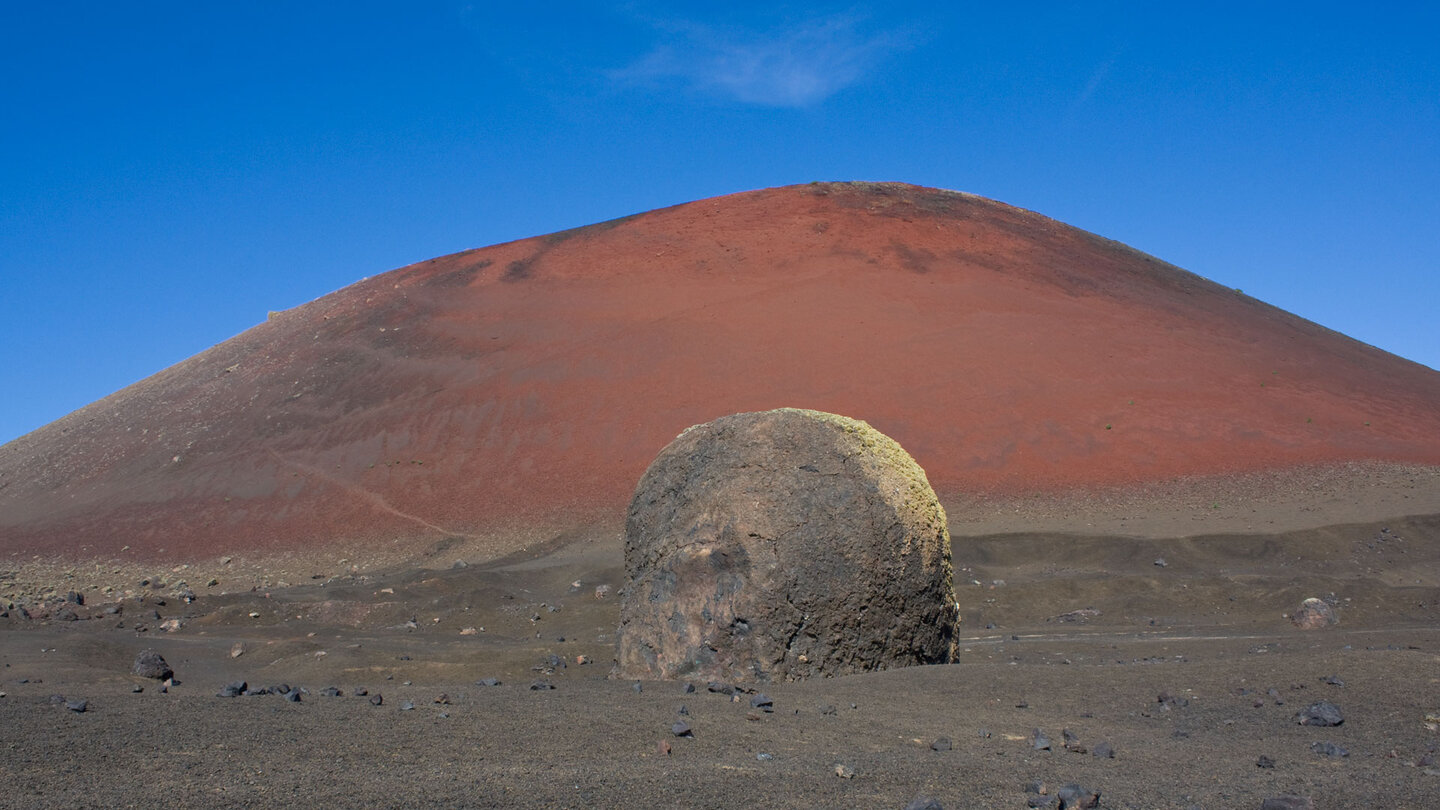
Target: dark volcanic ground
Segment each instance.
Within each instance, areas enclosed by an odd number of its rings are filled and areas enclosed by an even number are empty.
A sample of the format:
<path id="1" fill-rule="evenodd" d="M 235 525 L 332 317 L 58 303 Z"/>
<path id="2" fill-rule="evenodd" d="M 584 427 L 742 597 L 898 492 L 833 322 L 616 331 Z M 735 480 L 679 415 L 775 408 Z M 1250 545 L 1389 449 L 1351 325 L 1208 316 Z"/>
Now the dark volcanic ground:
<path id="1" fill-rule="evenodd" d="M 0 725 L 4 730 L 0 807 L 234 806 L 511 807 L 901 807 L 921 795 L 950 808 L 1026 807 L 1028 784 L 1043 781 L 1049 798 L 1070 781 L 1099 792 L 1108 808 L 1258 808 L 1266 797 L 1289 793 L 1312 797 L 1316 807 L 1433 807 L 1440 792 L 1436 723 L 1440 721 L 1440 493 L 1433 474 L 1409 482 L 1416 516 L 1346 522 L 1374 510 L 1375 492 L 1331 482 L 1304 499 L 1258 506 L 1249 515 L 1269 530 L 1212 531 L 1187 508 L 1153 502 L 1128 532 L 1039 530 L 1044 510 L 980 521 L 992 531 L 954 538 L 963 641 L 957 664 L 760 687 L 775 711 L 751 708 L 752 694 L 683 693 L 681 683 L 609 681 L 622 568 L 619 533 L 614 527 L 572 532 L 505 558 L 454 567 L 318 575 L 270 590 L 188 579 L 193 604 L 176 594 L 189 570 L 160 572 L 117 602 L 94 590 L 65 622 L 56 603 L 29 597 L 31 620 L 12 607 L 0 622 Z M 1325 630 L 1299 631 L 1284 616 L 1310 595 L 1336 604 L 1341 624 Z M 181 682 L 168 690 L 129 673 L 137 652 L 160 650 Z M 274 695 L 216 697 L 235 680 L 305 688 L 299 703 Z M 1295 714 L 1321 700 L 1340 707 L 1345 723 L 1335 727 L 1299 726 Z M 1093 505 L 1083 522 L 1113 527 L 1121 513 Z M 83 714 L 51 701 L 51 695 L 88 702 Z M 688 722 L 694 736 L 674 737 L 672 723 Z M 1050 751 L 1034 748 L 1036 728 L 1051 741 Z M 1066 728 L 1086 753 L 1064 748 Z M 1349 755 L 1318 753 L 1329 742 Z"/>

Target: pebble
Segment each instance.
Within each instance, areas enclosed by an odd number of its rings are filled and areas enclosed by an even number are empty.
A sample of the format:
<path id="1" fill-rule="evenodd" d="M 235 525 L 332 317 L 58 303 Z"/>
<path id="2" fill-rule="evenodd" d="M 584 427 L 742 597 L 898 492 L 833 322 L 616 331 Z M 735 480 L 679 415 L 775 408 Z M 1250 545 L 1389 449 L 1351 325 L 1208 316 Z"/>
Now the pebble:
<path id="1" fill-rule="evenodd" d="M 1051 750 L 1051 740 L 1045 735 L 1041 729 L 1035 728 L 1032 733 L 1031 741 L 1033 750 Z"/>
<path id="2" fill-rule="evenodd" d="M 752 696 L 750 702 L 750 706 L 761 710 L 767 713 L 773 712 L 773 700 L 762 693 Z"/>
<path id="3" fill-rule="evenodd" d="M 415 706 L 413 701 L 407 700 L 402 703 L 398 710 L 405 711 L 409 711 L 414 710 Z"/>
<path id="4" fill-rule="evenodd" d="M 368 689 L 363 687 L 355 689 L 353 694 L 358 697 L 364 697 L 368 695 Z"/>
<path id="5" fill-rule="evenodd" d="M 321 691 L 322 696 L 331 697 L 342 697 L 343 695 L 342 691 L 336 687 L 330 686 Z"/>
<path id="6" fill-rule="evenodd" d="M 87 711 L 88 707 L 88 702 L 84 700 L 71 700 L 64 703 L 65 707 L 75 713 L 83 713 Z"/>
<path id="7" fill-rule="evenodd" d="M 246 651 L 246 645 L 242 642 L 236 642 L 231 648 L 229 654 L 232 659 L 242 656 Z"/>
<path id="8" fill-rule="evenodd" d="M 687 722 L 680 720 L 672 724 L 671 731 L 674 737 L 693 737 L 693 729 Z"/>
<path id="9" fill-rule="evenodd" d="M 1348 757 L 1349 753 L 1348 749 L 1328 741 L 1316 742 L 1311 745 L 1311 750 L 1316 753 L 1324 756 L 1340 758 Z"/>
<path id="10" fill-rule="evenodd" d="M 643 684 L 639 681 L 635 681 L 632 687 L 633 691 L 638 694 L 643 692 Z"/>
<path id="11" fill-rule="evenodd" d="M 1273 769 L 1276 763 L 1274 759 L 1266 755 L 1260 755 L 1255 762 L 1257 768 L 1266 769 Z"/>
<path id="12" fill-rule="evenodd" d="M 1342 713 L 1338 706 L 1327 701 L 1321 701 L 1310 705 L 1296 715 L 1297 722 L 1301 725 L 1320 726 L 1324 727 L 1339 726 L 1344 722 Z"/>
<path id="13" fill-rule="evenodd" d="M 370 703 L 375 706 L 381 706 L 383 703 L 383 694 L 377 693 L 369 698 Z"/>
<path id="14" fill-rule="evenodd" d="M 953 745 L 951 739 L 947 737 L 940 737 L 933 741 L 930 746 L 931 750 L 939 752 L 948 751 L 952 750 Z"/>
<path id="15" fill-rule="evenodd" d="M 833 772 L 836 777 L 844 779 L 854 779 L 854 769 L 843 764 L 838 763 L 834 765 Z"/>
<path id="16" fill-rule="evenodd" d="M 532 691 L 543 691 L 554 690 L 556 687 L 548 681 L 544 680 L 536 680 L 530 684 L 529 689 Z"/>
<path id="17" fill-rule="evenodd" d="M 301 702 L 302 698 L 302 692 L 300 688 L 295 688 L 283 694 L 285 699 L 290 702 Z"/>
<path id="18" fill-rule="evenodd" d="M 693 683 L 686 682 L 682 688 L 682 694 L 692 694 L 696 691 L 695 687 Z"/>
<path id="19" fill-rule="evenodd" d="M 670 742 L 662 739 L 656 745 L 657 753 L 663 756 L 667 756 L 671 754 L 672 750 L 672 746 Z"/>
<path id="20" fill-rule="evenodd" d="M 476 685 L 490 687 L 499 687 L 502 683 L 498 678 L 488 677 L 480 680 L 476 682 Z"/>
<path id="21" fill-rule="evenodd" d="M 1092 756 L 1099 758 L 1106 758 L 1113 759 L 1116 755 L 1114 748 L 1107 742 L 1099 742 L 1092 750 Z"/>
<path id="22" fill-rule="evenodd" d="M 922 796 L 914 799 L 906 805 L 905 810 L 944 810 L 943 805 L 935 798 Z"/>

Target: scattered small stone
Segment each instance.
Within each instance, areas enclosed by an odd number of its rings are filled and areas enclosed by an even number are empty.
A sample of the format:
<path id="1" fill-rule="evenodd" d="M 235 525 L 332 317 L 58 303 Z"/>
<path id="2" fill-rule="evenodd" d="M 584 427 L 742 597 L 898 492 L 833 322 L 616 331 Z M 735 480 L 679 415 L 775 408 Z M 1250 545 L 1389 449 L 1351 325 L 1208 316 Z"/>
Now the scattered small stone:
<path id="1" fill-rule="evenodd" d="M 773 712 L 773 700 L 762 693 L 752 697 L 750 701 L 750 706 L 767 713 Z"/>
<path id="2" fill-rule="evenodd" d="M 1046 784 L 1043 780 L 1033 780 L 1025 786 L 1025 793 L 1037 795 L 1048 795 L 1048 790 Z"/>
<path id="3" fill-rule="evenodd" d="M 1168 691 L 1162 691 L 1157 697 L 1157 701 L 1161 706 L 1162 711 L 1166 711 L 1178 708 L 1182 708 L 1189 705 L 1189 700 L 1185 697 L 1176 695 Z"/>
<path id="4" fill-rule="evenodd" d="M 688 716 L 690 714 L 687 706 L 683 704 L 678 707 L 677 714 Z"/>
<path id="5" fill-rule="evenodd" d="M 689 682 L 685 682 L 682 687 L 682 694 L 693 694 L 696 690 L 694 684 Z"/>
<path id="6" fill-rule="evenodd" d="M 638 694 L 643 692 L 643 684 L 639 681 L 635 681 L 632 686 L 633 691 Z"/>
<path id="7" fill-rule="evenodd" d="M 582 666 L 587 665 L 591 663 L 591 659 L 585 655 L 581 654 L 576 656 L 575 660 L 578 666 Z"/>
<path id="8" fill-rule="evenodd" d="M 1059 800 L 1058 807 L 1062 810 L 1069 810 L 1069 808 L 1096 808 L 1100 806 L 1100 792 L 1084 788 L 1077 784 L 1071 783 L 1060 788 L 1056 793 Z"/>
<path id="9" fill-rule="evenodd" d="M 231 646 L 229 654 L 232 659 L 240 657 L 246 652 L 246 645 L 242 642 L 237 642 Z"/>
<path id="10" fill-rule="evenodd" d="M 686 721 L 680 720 L 672 724 L 671 731 L 673 736 L 678 737 L 690 738 L 693 737 L 693 729 Z"/>
<path id="11" fill-rule="evenodd" d="M 836 777 L 844 779 L 854 779 L 854 771 L 851 767 L 838 763 L 833 767 L 833 772 Z"/>
<path id="12" fill-rule="evenodd" d="M 164 621 L 159 625 L 160 629 L 165 632 L 170 633 L 176 632 L 182 628 L 183 624 L 180 619 L 173 618 Z"/>
<path id="13" fill-rule="evenodd" d="M 216 697 L 232 698 L 237 697 L 245 693 L 248 689 L 248 684 L 244 681 L 235 681 L 226 685 L 217 693 Z"/>
<path id="14" fill-rule="evenodd" d="M 943 805 L 935 798 L 922 796 L 914 799 L 906 805 L 905 810 L 944 810 Z"/>
<path id="15" fill-rule="evenodd" d="M 415 706 L 413 701 L 407 700 L 402 703 L 398 710 L 405 711 L 410 711 L 414 710 Z"/>
<path id="16" fill-rule="evenodd" d="M 1260 805 L 1260 810 L 1316 810 L 1312 798 L 1292 795 L 1281 795 L 1267 798 Z"/>
<path id="17" fill-rule="evenodd" d="M 837 707 L 832 704 L 824 704 L 819 707 L 820 714 L 823 716 L 834 716 L 838 714 Z"/>
<path id="18" fill-rule="evenodd" d="M 1350 756 L 1348 749 L 1328 741 L 1316 742 L 1311 745 L 1311 750 L 1316 753 L 1324 756 L 1331 757 L 1341 758 Z"/>
<path id="19" fill-rule="evenodd" d="M 143 693 L 144 689 L 143 685 L 137 684 L 132 686 L 131 692 L 136 694 Z"/>
<path id="20" fill-rule="evenodd" d="M 138 676 L 162 681 L 173 677 L 173 671 L 163 657 L 156 651 L 146 649 L 137 656 L 132 668 L 132 673 Z"/>
<path id="21" fill-rule="evenodd" d="M 661 739 L 657 744 L 657 754 L 664 756 L 669 756 L 673 750 L 670 741 Z"/>
<path id="22" fill-rule="evenodd" d="M 1344 681 L 1337 676 L 1332 674 L 1321 679 L 1321 682 L 1326 684 L 1344 688 Z"/>
<path id="23" fill-rule="evenodd" d="M 930 747 L 932 751 L 942 752 L 952 750 L 953 744 L 950 738 L 946 737 L 939 737 L 931 743 Z"/>
<path id="24" fill-rule="evenodd" d="M 1163 568 L 1167 566 L 1167 561 L 1163 558 L 1157 558 L 1154 562 L 1154 566 Z"/>
<path id="25" fill-rule="evenodd" d="M 1286 703 L 1277 688 L 1270 688 L 1267 693 L 1277 706 L 1283 705 Z"/>
<path id="26" fill-rule="evenodd" d="M 295 688 L 284 693 L 284 698 L 290 702 L 301 702 L 302 698 L 302 692 L 300 688 Z"/>
<path id="27" fill-rule="evenodd" d="M 1032 733 L 1031 741 L 1033 750 L 1051 750 L 1051 740 L 1045 735 L 1041 729 L 1035 728 Z"/>
<path id="28" fill-rule="evenodd" d="M 1296 715 L 1297 722 L 1301 725 L 1320 726 L 1325 727 L 1338 726 L 1344 723 L 1343 716 L 1339 707 L 1327 701 L 1321 701 L 1310 705 Z"/>
<path id="29" fill-rule="evenodd" d="M 379 706 L 383 705 L 383 694 L 377 693 L 374 695 L 369 697 L 369 702 L 375 706 Z"/>
<path id="30" fill-rule="evenodd" d="M 529 689 L 532 691 L 543 691 L 554 690 L 556 687 L 548 681 L 544 680 L 536 680 L 530 684 Z"/>
<path id="31" fill-rule="evenodd" d="M 735 694 L 735 687 L 725 683 L 716 681 L 710 681 L 707 686 L 708 691 L 712 693 L 724 694 L 728 696 Z"/>
<path id="32" fill-rule="evenodd" d="M 432 703 L 443 705 L 451 705 L 451 700 L 446 693 L 442 693 L 434 699 Z"/>
<path id="33" fill-rule="evenodd" d="M 354 690 L 353 694 L 358 697 L 364 697 L 368 695 L 368 689 L 363 687 Z"/>
<path id="34" fill-rule="evenodd" d="M 1256 767 L 1262 769 L 1271 769 L 1275 768 L 1276 763 L 1274 759 L 1266 755 L 1260 755 L 1256 761 Z"/>
<path id="35" fill-rule="evenodd" d="M 602 584 L 595 587 L 594 594 L 596 599 L 604 599 L 608 597 L 611 589 L 609 585 Z"/>
<path id="36" fill-rule="evenodd" d="M 1099 742 L 1092 750 L 1092 756 L 1099 758 L 1113 759 L 1116 755 L 1114 748 L 1107 742 Z"/>
<path id="37" fill-rule="evenodd" d="M 331 686 L 321 690 L 321 695 L 327 697 L 342 697 L 343 693 L 338 687 Z"/>
<path id="38" fill-rule="evenodd" d="M 65 707 L 71 711 L 77 713 L 85 713 L 88 709 L 88 702 L 85 700 L 70 700 L 64 702 Z"/>
<path id="39" fill-rule="evenodd" d="M 502 683 L 499 679 L 491 677 L 487 677 L 476 682 L 476 685 L 490 687 L 499 687 Z"/>
<path id="40" fill-rule="evenodd" d="M 772 754 L 761 752 L 756 754 L 756 759 L 759 761 L 772 761 L 774 758 Z"/>
<path id="41" fill-rule="evenodd" d="M 476 628 L 472 626 L 461 629 L 459 634 L 463 636 L 467 636 L 476 635 L 478 632 Z"/>

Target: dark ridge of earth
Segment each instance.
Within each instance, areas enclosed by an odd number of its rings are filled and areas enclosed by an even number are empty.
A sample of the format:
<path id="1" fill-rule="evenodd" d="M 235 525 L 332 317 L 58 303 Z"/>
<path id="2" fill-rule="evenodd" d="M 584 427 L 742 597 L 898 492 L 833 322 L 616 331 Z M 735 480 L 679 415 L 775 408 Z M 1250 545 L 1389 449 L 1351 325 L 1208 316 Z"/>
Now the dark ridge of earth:
<path id="1" fill-rule="evenodd" d="M 863 419 L 899 442 L 922 464 L 941 499 L 1009 498 L 1143 487 L 1184 478 L 1274 473 L 1363 462 L 1440 465 L 1440 373 L 1382 352 L 1110 241 L 1025 211 L 970 195 L 898 184 L 825 183 L 732 195 L 423 262 L 376 276 L 272 318 L 245 333 L 0 448 L 0 557 L 13 564 L 39 556 L 180 564 L 314 552 L 412 563 L 458 544 L 486 558 L 507 554 L 541 536 L 619 516 L 648 461 L 684 428 L 735 412 L 802 406 Z"/>

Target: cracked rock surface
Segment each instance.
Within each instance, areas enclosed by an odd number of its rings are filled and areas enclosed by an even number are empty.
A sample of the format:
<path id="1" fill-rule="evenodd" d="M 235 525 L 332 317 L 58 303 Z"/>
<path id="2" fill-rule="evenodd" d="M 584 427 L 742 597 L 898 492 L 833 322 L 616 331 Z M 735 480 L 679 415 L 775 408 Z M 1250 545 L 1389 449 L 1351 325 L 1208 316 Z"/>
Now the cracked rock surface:
<path id="1" fill-rule="evenodd" d="M 625 552 L 627 583 L 622 595 L 616 673 L 619 677 L 653 679 L 689 677 L 748 682 L 797 679 L 951 661 L 956 615 L 946 517 L 922 469 L 898 444 L 861 421 L 815 411 L 782 409 L 729 416 L 686 430 L 660 453 L 639 482 L 627 516 Z"/>

